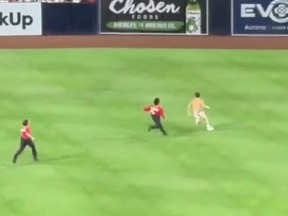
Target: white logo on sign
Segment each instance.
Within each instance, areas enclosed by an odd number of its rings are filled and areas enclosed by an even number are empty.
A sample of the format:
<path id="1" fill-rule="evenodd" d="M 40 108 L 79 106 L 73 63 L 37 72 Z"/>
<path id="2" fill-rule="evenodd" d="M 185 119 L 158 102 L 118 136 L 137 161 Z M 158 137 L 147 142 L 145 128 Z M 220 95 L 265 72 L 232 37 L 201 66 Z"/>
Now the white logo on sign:
<path id="1" fill-rule="evenodd" d="M 161 1 L 156 4 L 153 0 L 149 0 L 149 1 L 148 5 L 142 2 L 138 4 L 134 4 L 134 0 L 114 0 L 110 3 L 109 7 L 110 11 L 111 11 L 116 14 L 122 14 L 120 13 L 127 14 L 134 14 L 136 13 L 141 14 L 146 12 L 151 13 L 156 13 L 154 12 L 161 13 L 172 13 L 174 14 L 179 12 L 180 11 L 180 7 L 178 5 L 178 7 L 174 4 L 165 4 L 165 2 Z"/>
<path id="2" fill-rule="evenodd" d="M 255 18 L 257 14 L 256 12 L 258 12 L 262 18 L 269 18 L 275 22 L 281 23 L 285 23 L 288 22 L 288 0 L 275 0 L 270 3 L 266 9 L 260 4 L 241 4 L 241 17 L 246 18 Z"/>
<path id="3" fill-rule="evenodd" d="M 151 106 L 150 113 L 154 115 L 155 113 L 159 111 L 160 110 L 156 107 L 152 107 Z"/>

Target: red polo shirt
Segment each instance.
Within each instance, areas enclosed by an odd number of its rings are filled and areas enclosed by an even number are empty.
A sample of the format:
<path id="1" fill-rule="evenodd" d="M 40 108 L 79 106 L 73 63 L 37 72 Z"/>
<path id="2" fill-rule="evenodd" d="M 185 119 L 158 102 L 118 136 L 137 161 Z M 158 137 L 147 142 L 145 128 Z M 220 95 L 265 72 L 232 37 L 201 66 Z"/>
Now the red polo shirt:
<path id="1" fill-rule="evenodd" d="M 25 139 L 29 139 L 31 135 L 31 128 L 28 126 L 24 126 L 21 130 L 21 138 Z"/>
<path id="2" fill-rule="evenodd" d="M 153 106 L 148 106 L 144 108 L 145 113 L 146 112 L 150 112 L 152 116 L 153 115 L 154 115 L 158 117 L 162 117 L 165 118 L 164 109 L 159 105 L 151 105 Z"/>

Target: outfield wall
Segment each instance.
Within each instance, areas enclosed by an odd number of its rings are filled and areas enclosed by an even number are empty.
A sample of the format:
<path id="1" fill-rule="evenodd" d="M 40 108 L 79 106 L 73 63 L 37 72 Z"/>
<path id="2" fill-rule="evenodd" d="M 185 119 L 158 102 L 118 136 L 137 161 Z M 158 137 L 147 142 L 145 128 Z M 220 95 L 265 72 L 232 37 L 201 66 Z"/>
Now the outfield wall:
<path id="1" fill-rule="evenodd" d="M 288 35 L 288 0 L 198 0 L 192 3 L 188 0 L 90 0 L 85 2 L 69 3 L 65 2 L 51 3 L 0 3 L 0 36 L 44 35 L 85 35 L 108 34 L 134 34 L 187 35 L 192 37 L 201 35 L 248 36 L 268 35 L 277 36 L 284 36 Z"/>

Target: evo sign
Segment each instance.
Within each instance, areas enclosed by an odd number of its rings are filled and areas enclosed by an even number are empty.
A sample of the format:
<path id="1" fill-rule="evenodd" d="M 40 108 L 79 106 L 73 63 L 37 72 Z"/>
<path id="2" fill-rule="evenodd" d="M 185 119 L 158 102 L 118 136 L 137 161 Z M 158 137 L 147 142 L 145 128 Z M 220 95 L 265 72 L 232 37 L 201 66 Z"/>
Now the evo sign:
<path id="1" fill-rule="evenodd" d="M 258 35 L 288 35 L 288 0 L 232 0 L 232 33 L 235 35 L 249 35 L 253 34 Z"/>
<path id="2" fill-rule="evenodd" d="M 0 36 L 33 35 L 42 35 L 42 20 L 41 7 L 41 3 L 1 3 L 0 12 Z"/>

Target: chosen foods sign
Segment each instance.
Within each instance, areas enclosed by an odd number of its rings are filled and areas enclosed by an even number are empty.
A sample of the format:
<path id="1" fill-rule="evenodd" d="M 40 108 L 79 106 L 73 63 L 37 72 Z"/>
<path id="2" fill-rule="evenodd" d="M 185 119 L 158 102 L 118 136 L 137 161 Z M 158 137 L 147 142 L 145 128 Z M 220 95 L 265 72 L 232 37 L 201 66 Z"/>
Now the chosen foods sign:
<path id="1" fill-rule="evenodd" d="M 202 22 L 206 24 L 206 9 L 207 5 L 206 0 L 103 0 L 100 2 L 101 24 L 101 32 L 145 32 L 149 33 L 157 32 L 180 33 L 201 34 L 207 34 L 206 25 L 201 26 Z"/>

